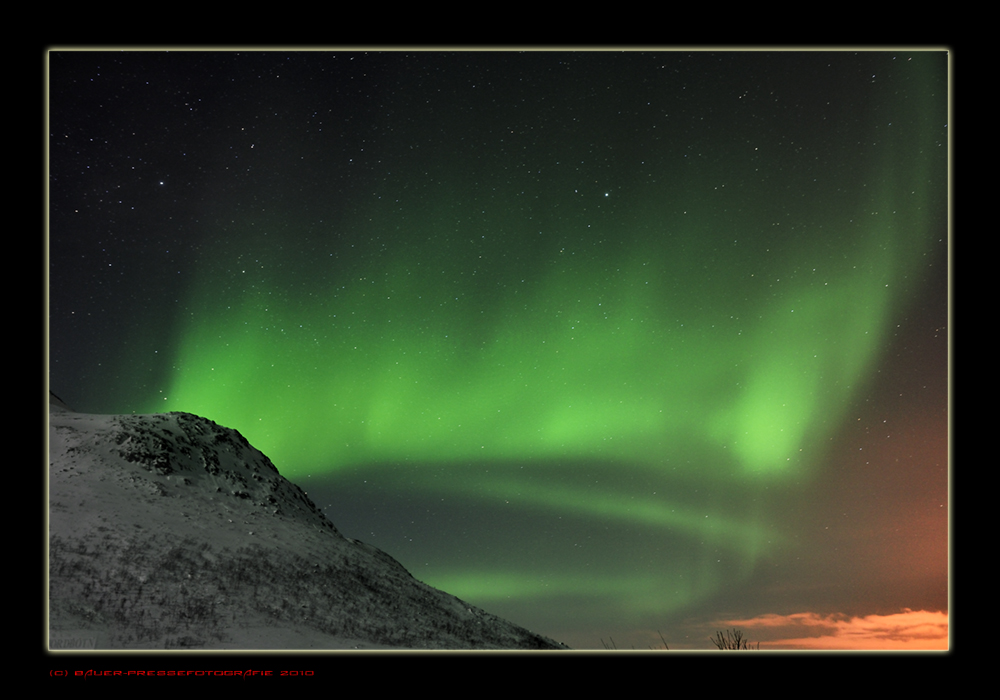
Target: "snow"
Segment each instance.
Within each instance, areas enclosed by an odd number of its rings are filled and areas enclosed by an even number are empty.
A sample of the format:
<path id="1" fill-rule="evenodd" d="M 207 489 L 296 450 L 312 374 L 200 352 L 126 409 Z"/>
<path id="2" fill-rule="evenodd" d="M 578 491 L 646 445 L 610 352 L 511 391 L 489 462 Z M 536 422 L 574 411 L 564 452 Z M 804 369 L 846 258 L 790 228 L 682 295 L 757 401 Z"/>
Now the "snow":
<path id="1" fill-rule="evenodd" d="M 188 413 L 116 416 L 81 414 L 54 400 L 50 406 L 49 532 L 50 648 L 136 649 L 566 649 L 564 645 L 532 633 L 414 579 L 398 562 L 373 546 L 342 536 L 302 490 L 280 475 L 274 465 L 237 432 Z"/>

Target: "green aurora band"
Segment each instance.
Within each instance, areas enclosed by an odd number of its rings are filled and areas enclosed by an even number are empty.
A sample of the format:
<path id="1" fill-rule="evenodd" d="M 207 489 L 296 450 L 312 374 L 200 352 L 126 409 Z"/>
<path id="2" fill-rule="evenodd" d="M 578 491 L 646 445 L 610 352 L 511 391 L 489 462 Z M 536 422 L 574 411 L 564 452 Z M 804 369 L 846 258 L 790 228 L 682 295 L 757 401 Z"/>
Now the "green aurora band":
<path id="1" fill-rule="evenodd" d="M 406 462 L 441 467 L 450 475 L 432 486 L 489 503 L 519 489 L 523 503 L 581 516 L 624 521 L 708 540 L 737 554 L 743 575 L 782 538 L 768 527 L 752 494 L 811 475 L 885 346 L 891 320 L 915 289 L 917 271 L 931 240 L 942 237 L 945 212 L 942 148 L 933 144 L 942 116 L 917 107 L 895 137 L 880 136 L 878 164 L 865 174 L 845 169 L 813 197 L 781 204 L 768 189 L 746 185 L 728 199 L 699 183 L 673 182 L 658 191 L 637 187 L 588 192 L 590 211 L 538 222 L 544 212 L 579 201 L 572 182 L 554 182 L 533 208 L 495 199 L 477 221 L 465 201 L 483 201 L 470 185 L 456 184 L 408 201 L 405 216 L 368 210 L 349 226 L 358 242 L 349 262 L 295 243 L 293 217 L 273 213 L 238 230 L 239 255 L 226 245 L 207 251 L 177 348 L 169 387 L 149 411 L 192 411 L 239 430 L 289 477 L 343 473 Z M 746 507 L 706 521 L 702 510 L 629 493 L 623 484 L 589 488 L 544 479 L 546 465 L 588 460 L 679 481 L 727 485 L 746 494 Z M 534 574 L 456 571 L 439 574 L 429 582 L 472 600 L 511 594 L 540 595 Z M 708 595 L 722 583 L 707 572 L 690 589 L 669 597 L 647 577 L 634 577 L 645 610 L 676 608 Z M 520 486 L 511 464 L 529 464 L 540 478 Z M 386 245 L 381 233 L 396 226 L 408 232 Z M 621 579 L 607 580 L 608 594 L 625 586 Z M 770 202 L 751 212 L 746 202 Z M 493 464 L 488 474 L 470 465 Z M 309 279 L 338 282 L 310 286 Z"/>
<path id="2" fill-rule="evenodd" d="M 599 457 L 650 462 L 649 454 L 666 453 L 679 442 L 699 442 L 724 448 L 749 477 L 777 475 L 803 464 L 804 453 L 834 430 L 854 390 L 867 375 L 883 343 L 888 312 L 905 292 L 897 249 L 914 244 L 913 232 L 882 214 L 858 229 L 853 253 L 834 269 L 829 261 L 803 272 L 810 258 L 748 266 L 734 253 L 727 269 L 698 280 L 704 266 L 670 258 L 679 232 L 664 232 L 663 243 L 616 265 L 603 260 L 551 261 L 551 271 L 533 292 L 514 289 L 502 299 L 484 301 L 459 287 L 443 290 L 435 278 L 458 278 L 462 273 L 449 267 L 446 250 L 428 252 L 423 279 L 399 260 L 387 272 L 354 278 L 328 300 L 295 299 L 284 287 L 249 290 L 241 303 L 195 319 L 184 332 L 167 407 L 203 413 L 244 431 L 256 446 L 279 459 L 291 476 L 311 470 L 385 461 L 519 460 L 560 457 Z M 752 297 L 755 277 L 770 279 L 759 284 L 766 292 Z M 710 286 L 728 275 L 734 281 L 719 290 Z M 786 285 L 779 295 L 771 294 L 775 284 Z"/>

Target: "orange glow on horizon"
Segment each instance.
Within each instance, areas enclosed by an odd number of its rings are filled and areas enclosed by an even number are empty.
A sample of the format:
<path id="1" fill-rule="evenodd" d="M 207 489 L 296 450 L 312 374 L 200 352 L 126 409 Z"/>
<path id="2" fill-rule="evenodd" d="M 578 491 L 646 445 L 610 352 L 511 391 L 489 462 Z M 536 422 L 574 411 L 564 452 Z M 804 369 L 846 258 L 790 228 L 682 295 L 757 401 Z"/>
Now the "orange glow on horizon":
<path id="1" fill-rule="evenodd" d="M 751 639 L 760 639 L 761 635 L 753 633 L 768 630 L 786 635 L 776 639 L 761 640 L 760 649 L 842 650 L 913 650 L 949 650 L 948 612 L 904 609 L 901 613 L 852 617 L 841 614 L 822 615 L 810 612 L 787 615 L 764 615 L 749 619 L 721 621 L 718 625 L 739 628 Z"/>

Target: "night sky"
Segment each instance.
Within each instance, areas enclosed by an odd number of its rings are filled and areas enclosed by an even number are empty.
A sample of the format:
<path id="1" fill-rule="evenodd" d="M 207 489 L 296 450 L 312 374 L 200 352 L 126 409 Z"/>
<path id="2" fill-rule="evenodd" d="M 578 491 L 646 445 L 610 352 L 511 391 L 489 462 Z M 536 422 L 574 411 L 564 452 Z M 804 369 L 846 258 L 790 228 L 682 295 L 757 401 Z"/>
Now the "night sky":
<path id="1" fill-rule="evenodd" d="M 419 579 L 574 648 L 651 648 L 706 649 L 716 630 L 738 627 L 763 648 L 942 648 L 948 644 L 948 52 L 944 51 L 99 51 L 53 50 L 49 55 L 49 369 L 51 389 L 77 411 L 96 413 L 191 411 L 239 431 L 320 506 L 341 532 L 388 551 Z"/>

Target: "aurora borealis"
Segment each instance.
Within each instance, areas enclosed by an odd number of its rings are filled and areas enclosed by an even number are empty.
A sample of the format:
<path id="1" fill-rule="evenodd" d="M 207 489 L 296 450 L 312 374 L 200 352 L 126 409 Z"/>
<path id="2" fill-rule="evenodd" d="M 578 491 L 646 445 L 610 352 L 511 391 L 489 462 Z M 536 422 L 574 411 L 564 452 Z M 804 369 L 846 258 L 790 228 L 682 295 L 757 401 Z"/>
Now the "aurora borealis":
<path id="1" fill-rule="evenodd" d="M 238 430 L 313 498 L 343 533 L 383 548 L 422 580 L 576 648 L 599 648 L 608 636 L 643 649 L 665 636 L 673 648 L 705 648 L 713 630 L 738 620 L 755 640 L 782 642 L 753 619 L 864 619 L 915 610 L 947 616 L 947 451 L 948 54 L 944 51 L 320 51 L 301 52 L 55 52 L 50 55 L 50 382 L 74 409 L 98 413 L 188 411 Z"/>

